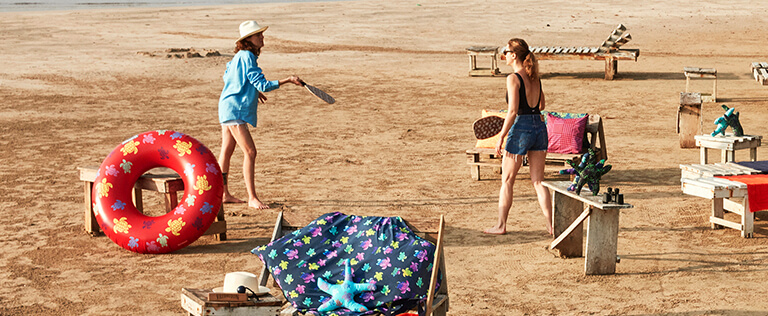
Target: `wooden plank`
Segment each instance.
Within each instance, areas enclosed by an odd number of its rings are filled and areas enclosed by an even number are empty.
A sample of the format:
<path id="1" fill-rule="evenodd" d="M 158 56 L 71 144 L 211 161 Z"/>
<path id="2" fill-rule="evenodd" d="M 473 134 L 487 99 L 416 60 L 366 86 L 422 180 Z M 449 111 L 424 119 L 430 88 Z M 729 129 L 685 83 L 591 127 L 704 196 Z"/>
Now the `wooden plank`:
<path id="1" fill-rule="evenodd" d="M 710 218 L 710 222 L 718 225 L 728 227 L 733 229 L 742 230 L 742 225 L 737 223 L 732 222 L 727 220 L 711 216 Z"/>
<path id="2" fill-rule="evenodd" d="M 725 164 L 733 168 L 741 170 L 748 174 L 759 174 L 761 171 L 751 168 L 732 162 L 728 162 Z"/>
<path id="3" fill-rule="evenodd" d="M 557 230 L 554 234 L 558 236 L 550 245 L 550 249 L 556 249 L 566 238 L 570 236 L 572 232 L 577 231 L 582 228 L 582 222 L 589 216 L 591 212 L 591 208 L 588 206 L 579 216 L 574 219 L 568 227 L 558 234 Z M 563 251 L 568 251 L 570 247 L 561 247 L 562 250 L 560 254 L 561 257 L 576 257 L 582 255 L 565 255 Z M 580 254 L 581 246 L 581 239 L 582 233 L 576 233 L 574 237 L 580 241 L 577 244 Z M 561 201 L 565 200 L 576 201 L 575 199 L 561 199 Z M 562 222 L 566 220 L 558 220 L 558 222 Z M 569 213 L 567 212 L 559 212 L 561 213 Z M 569 250 L 575 250 L 574 248 Z M 569 214 L 562 214 L 567 215 Z"/>
<path id="4" fill-rule="evenodd" d="M 743 201 L 741 203 L 733 201 L 734 200 L 728 199 L 723 199 L 723 209 L 728 211 L 732 213 L 738 214 L 740 216 L 744 216 L 745 212 Z"/>
<path id="5" fill-rule="evenodd" d="M 722 219 L 724 218 L 724 208 L 723 203 L 725 199 L 721 198 L 717 198 L 712 200 L 712 213 L 711 217 Z M 714 229 L 719 229 L 723 227 L 721 225 L 714 223 L 711 222 L 711 228 Z"/>
<path id="6" fill-rule="evenodd" d="M 602 203 L 602 196 L 592 195 L 588 188 L 584 187 L 580 195 L 578 195 L 574 192 L 567 190 L 571 183 L 570 181 L 543 181 L 542 185 L 575 199 L 601 209 L 615 209 L 632 208 L 633 206 L 628 203 L 622 204 L 608 203 L 606 204 Z"/>
<path id="7" fill-rule="evenodd" d="M 615 273 L 617 257 L 617 246 L 619 222 L 619 210 L 608 210 L 593 208 L 589 216 L 587 222 L 587 233 L 585 263 L 585 275 L 598 275 L 611 274 Z"/>

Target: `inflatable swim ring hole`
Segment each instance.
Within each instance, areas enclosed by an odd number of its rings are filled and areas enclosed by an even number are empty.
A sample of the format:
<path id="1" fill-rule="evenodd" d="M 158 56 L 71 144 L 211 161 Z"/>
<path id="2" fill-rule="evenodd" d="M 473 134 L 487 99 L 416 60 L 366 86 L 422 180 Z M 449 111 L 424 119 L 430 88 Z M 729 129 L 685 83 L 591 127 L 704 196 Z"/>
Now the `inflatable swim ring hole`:
<path id="1" fill-rule="evenodd" d="M 183 185 L 183 180 L 175 170 L 165 167 L 156 167 L 146 171 L 143 175 L 145 184 L 150 182 L 146 179 L 153 178 L 159 179 L 151 183 L 160 190 L 150 189 L 146 189 L 141 190 L 142 204 L 142 213 L 147 216 L 155 217 L 162 216 L 166 214 L 178 205 L 179 201 L 183 201 L 184 194 Z M 138 182 L 136 186 L 141 186 Z M 175 194 L 175 197 L 170 196 Z"/>

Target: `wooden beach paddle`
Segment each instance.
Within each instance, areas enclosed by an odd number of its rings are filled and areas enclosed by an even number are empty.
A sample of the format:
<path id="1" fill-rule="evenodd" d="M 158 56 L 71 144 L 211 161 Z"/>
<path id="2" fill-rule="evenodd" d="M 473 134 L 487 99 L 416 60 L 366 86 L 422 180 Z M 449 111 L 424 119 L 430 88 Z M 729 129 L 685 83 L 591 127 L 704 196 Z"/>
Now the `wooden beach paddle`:
<path id="1" fill-rule="evenodd" d="M 311 93 L 319 98 L 329 104 L 331 104 L 335 103 L 335 99 L 323 91 L 313 86 L 308 84 L 302 80 L 301 79 L 301 84 Z"/>
<path id="2" fill-rule="evenodd" d="M 473 124 L 473 128 L 476 139 L 486 139 L 494 136 L 500 133 L 503 127 L 504 122 L 504 118 L 493 115 L 476 120 Z"/>

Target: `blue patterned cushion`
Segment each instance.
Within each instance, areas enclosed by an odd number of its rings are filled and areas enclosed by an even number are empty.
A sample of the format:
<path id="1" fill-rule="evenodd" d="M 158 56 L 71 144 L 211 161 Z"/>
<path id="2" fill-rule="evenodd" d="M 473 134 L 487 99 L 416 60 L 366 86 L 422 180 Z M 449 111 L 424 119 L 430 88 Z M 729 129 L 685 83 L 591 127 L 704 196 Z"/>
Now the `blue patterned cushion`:
<path id="1" fill-rule="evenodd" d="M 265 264 L 291 304 L 300 311 L 318 315 L 359 315 L 376 312 L 395 313 L 413 308 L 418 302 L 426 299 L 436 246 L 413 233 L 400 217 L 353 216 L 336 212 L 322 215 L 303 228 L 265 245 L 252 250 Z M 377 286 L 374 292 L 365 292 L 355 297 L 355 301 L 367 307 L 371 311 L 362 313 L 342 309 L 321 313 L 316 311 L 330 297 L 318 288 L 317 280 L 321 277 L 332 284 L 344 281 L 344 259 L 350 259 L 353 277 L 352 281 L 356 283 L 370 283 Z"/>

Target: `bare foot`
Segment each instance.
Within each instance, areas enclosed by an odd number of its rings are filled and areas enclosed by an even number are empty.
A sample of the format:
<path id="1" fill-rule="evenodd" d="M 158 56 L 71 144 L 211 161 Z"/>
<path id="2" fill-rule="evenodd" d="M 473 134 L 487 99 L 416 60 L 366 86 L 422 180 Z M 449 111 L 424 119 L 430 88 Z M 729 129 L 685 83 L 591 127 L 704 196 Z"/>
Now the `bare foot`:
<path id="1" fill-rule="evenodd" d="M 223 203 L 245 203 L 246 201 L 239 199 L 231 195 L 224 195 L 223 199 Z"/>
<path id="2" fill-rule="evenodd" d="M 505 229 L 501 228 L 494 227 L 484 231 L 483 233 L 488 234 L 499 235 L 503 235 L 506 233 Z"/>
<path id="3" fill-rule="evenodd" d="M 258 209 L 269 209 L 270 207 L 266 204 L 262 203 L 260 200 L 256 199 L 251 199 L 249 202 L 249 207 L 252 207 Z"/>

